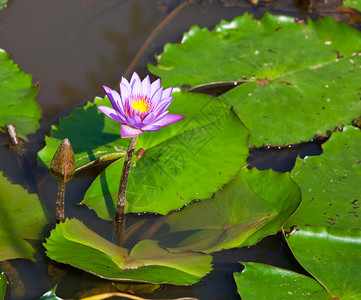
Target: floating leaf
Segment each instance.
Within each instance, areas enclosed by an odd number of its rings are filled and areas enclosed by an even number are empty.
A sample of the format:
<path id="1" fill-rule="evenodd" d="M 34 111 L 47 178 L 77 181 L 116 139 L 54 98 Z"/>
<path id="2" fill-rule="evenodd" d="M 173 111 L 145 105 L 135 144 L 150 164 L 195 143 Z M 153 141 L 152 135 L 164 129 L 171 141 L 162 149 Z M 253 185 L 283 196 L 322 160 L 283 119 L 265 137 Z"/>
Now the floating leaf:
<path id="1" fill-rule="evenodd" d="M 128 254 L 128 250 L 111 243 L 90 230 L 82 223 L 75 219 L 71 219 L 57 225 L 44 245 L 47 250 L 47 254 L 50 258 L 59 262 L 66 263 L 104 278 L 115 280 L 121 280 L 140 281 L 156 283 L 185 284 L 192 284 L 198 281 L 211 270 L 211 257 L 207 255 L 189 252 L 183 253 L 174 253 L 167 249 L 158 247 L 156 241 L 148 240 L 140 241 Z"/>
<path id="2" fill-rule="evenodd" d="M 234 276 L 240 296 L 245 300 L 272 299 L 331 299 L 330 295 L 327 292 L 317 281 L 307 276 L 296 273 L 291 271 L 285 270 L 271 266 L 258 263 L 242 263 L 245 267 L 242 273 L 234 273 Z"/>
<path id="3" fill-rule="evenodd" d="M 32 85 L 32 76 L 24 73 L 9 57 L 9 55 L 4 50 L 0 49 L 0 126 L 0 130 L 6 132 L 5 125 L 15 124 L 18 135 L 25 140 L 27 135 L 36 131 L 39 127 L 39 120 L 41 116 L 41 110 L 39 105 L 35 102 L 35 98 L 38 88 Z M 0 3 L 0 8 L 4 6 L 4 3 Z"/>
<path id="4" fill-rule="evenodd" d="M 6 275 L 3 271 L 0 275 L 0 300 L 4 300 L 6 295 L 8 283 Z"/>
<path id="5" fill-rule="evenodd" d="M 347 126 L 341 131 L 334 131 L 328 141 L 322 145 L 324 153 L 319 156 L 311 156 L 304 159 L 298 159 L 294 168 L 291 174 L 293 179 L 298 183 L 302 190 L 302 202 L 300 207 L 296 214 L 288 221 L 285 227 L 288 229 L 293 226 L 315 225 L 345 228 L 361 228 L 360 222 L 361 214 L 360 180 L 361 176 L 361 154 L 359 149 L 361 142 L 361 131 L 357 128 L 351 126 Z"/>
<path id="6" fill-rule="evenodd" d="M 6 7 L 7 5 L 7 1 L 9 0 L 0 0 L 0 9 L 2 9 Z"/>
<path id="7" fill-rule="evenodd" d="M 30 244 L 23 239 L 38 239 L 42 238 L 42 231 L 47 222 L 44 209 L 40 203 L 37 195 L 27 193 L 21 186 L 12 184 L 7 181 L 0 172 L 0 251 L 0 261 L 3 260 L 17 258 L 27 258 L 32 259 L 34 250 Z"/>
<path id="8" fill-rule="evenodd" d="M 243 169 L 233 181 L 228 184 L 211 199 L 206 199 L 188 206 L 181 211 L 171 214 L 166 221 L 171 227 L 170 233 L 178 232 L 184 239 L 175 246 L 183 248 L 208 253 L 224 249 L 255 244 L 266 235 L 276 234 L 285 221 L 292 215 L 299 205 L 301 198 L 301 192 L 296 183 L 290 178 L 289 174 L 278 173 L 271 170 L 263 171 Z"/>
<path id="9" fill-rule="evenodd" d="M 341 299 L 360 299 L 361 295 L 361 287 L 359 283 L 360 276 L 361 252 L 361 229 L 345 229 L 333 227 L 323 227 L 315 225 L 310 226 L 300 226 L 298 231 L 288 237 L 287 241 L 293 253 L 302 266 L 324 286 L 330 293 L 334 297 Z"/>
<path id="10" fill-rule="evenodd" d="M 329 131 L 341 125 L 349 124 L 361 115 L 360 89 L 358 79 L 361 74 L 361 58 L 358 54 L 361 50 L 361 33 L 343 23 L 339 23 L 328 17 L 314 21 L 309 20 L 307 25 L 295 23 L 291 17 L 266 15 L 260 20 L 255 20 L 247 14 L 228 22 L 223 21 L 211 32 L 205 28 L 192 27 L 184 36 L 182 43 L 177 45 L 166 44 L 162 55 L 158 59 L 158 67 L 148 66 L 154 74 L 162 77 L 163 84 L 175 86 L 188 85 L 195 86 L 226 82 L 244 82 L 240 86 L 223 95 L 224 99 L 228 100 L 251 133 L 250 145 L 261 146 L 265 144 L 278 145 L 307 141 L 318 135 L 327 135 Z"/>
<path id="11" fill-rule="evenodd" d="M 245 165 L 248 154 L 248 134 L 247 130 L 230 108 L 220 100 L 205 95 L 189 93 L 183 93 L 175 92 L 174 96 L 172 112 L 186 116 L 185 119 L 155 132 L 141 134 L 136 147 L 147 149 L 142 157 L 134 162 L 128 182 L 126 212 L 154 212 L 165 214 L 172 210 L 179 208 L 196 198 L 204 198 L 209 197 L 235 176 L 240 168 Z M 118 160 L 105 169 L 96 179 L 86 193 L 82 203 L 95 210 L 100 218 L 111 220 L 115 215 L 115 207 L 123 163 L 123 160 Z"/>
<path id="12" fill-rule="evenodd" d="M 361 1 L 359 0 L 346 0 L 343 2 L 343 6 L 345 7 L 349 7 L 355 9 L 359 11 L 361 11 Z"/>

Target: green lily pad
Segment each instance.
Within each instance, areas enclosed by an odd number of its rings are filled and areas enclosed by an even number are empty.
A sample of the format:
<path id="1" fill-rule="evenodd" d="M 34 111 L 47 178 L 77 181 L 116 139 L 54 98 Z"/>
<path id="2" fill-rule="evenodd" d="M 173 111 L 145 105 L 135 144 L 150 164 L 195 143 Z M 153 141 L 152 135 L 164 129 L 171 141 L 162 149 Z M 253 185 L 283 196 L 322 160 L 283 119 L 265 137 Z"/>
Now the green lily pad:
<path id="1" fill-rule="evenodd" d="M 355 9 L 359 11 L 361 11 L 361 1 L 359 0 L 346 0 L 343 2 L 343 6 L 345 7 L 349 7 Z"/>
<path id="2" fill-rule="evenodd" d="M 0 275 L 0 300 L 4 300 L 6 295 L 8 283 L 6 274 L 3 271 Z"/>
<path id="3" fill-rule="evenodd" d="M 176 245 L 176 247 L 209 253 L 225 249 L 255 244 L 263 237 L 276 233 L 297 208 L 301 199 L 301 192 L 296 183 L 290 178 L 289 174 L 278 173 L 271 170 L 263 171 L 243 169 L 233 181 L 228 184 L 211 199 L 206 199 L 188 206 L 181 211 L 171 214 L 165 222 L 170 225 L 170 233 L 179 233 L 184 239 Z"/>
<path id="4" fill-rule="evenodd" d="M 242 273 L 234 273 L 234 278 L 236 282 L 239 293 L 243 300 L 274 299 L 331 299 L 330 295 L 327 292 L 317 281 L 307 276 L 290 271 L 267 265 L 258 263 L 242 263 L 245 267 Z"/>
<path id="5" fill-rule="evenodd" d="M 323 227 L 315 225 L 309 226 L 300 226 L 298 231 L 286 239 L 293 253 L 302 266 L 326 288 L 332 296 L 338 299 L 360 299 L 361 295 L 361 287 L 359 283 L 360 276 L 361 252 L 361 229 L 348 229 L 333 227 Z"/>
<path id="6" fill-rule="evenodd" d="M 361 216 L 360 180 L 361 176 L 361 155 L 359 148 L 361 141 L 361 130 L 352 126 L 347 126 L 341 131 L 334 131 L 328 141 L 322 145 L 324 153 L 319 156 L 311 156 L 304 159 L 298 159 L 291 174 L 292 178 L 296 181 L 301 188 L 303 196 L 301 206 L 294 216 L 286 223 L 285 228 L 289 229 L 293 226 L 316 225 L 329 227 L 352 228 L 361 228 L 360 220 Z"/>
<path id="7" fill-rule="evenodd" d="M 6 129 L 5 125 L 13 124 L 16 128 L 18 136 L 26 140 L 27 135 L 36 131 L 39 127 L 39 120 L 41 117 L 41 108 L 35 101 L 35 99 L 38 88 L 32 85 L 32 76 L 24 73 L 9 57 L 9 55 L 4 50 L 0 49 L 0 130 L 6 133 Z M 5 3 L 0 3 L 0 9 L 3 4 Z"/>
<path id="8" fill-rule="evenodd" d="M 341 125 L 349 124 L 361 115 L 360 89 L 358 79 L 361 74 L 361 56 L 361 33 L 353 28 L 343 23 L 339 23 L 328 17 L 314 21 L 309 20 L 307 25 L 295 23 L 291 17 L 266 15 L 260 20 L 253 20 L 252 16 L 246 14 L 229 22 L 222 21 L 211 33 L 207 28 L 200 29 L 194 25 L 185 35 L 181 44 L 167 44 L 158 60 L 158 66 L 148 66 L 155 75 L 162 77 L 164 85 L 181 86 L 188 85 L 192 87 L 225 82 L 239 82 L 244 83 L 223 95 L 235 109 L 240 118 L 249 129 L 251 136 L 250 145 L 261 146 L 265 144 L 280 145 L 310 140 L 317 135 L 327 135 L 329 131 Z"/>
<path id="9" fill-rule="evenodd" d="M 165 214 L 172 210 L 177 209 L 188 203 L 193 199 L 210 197 L 219 189 L 236 175 L 239 169 L 247 164 L 245 159 L 248 155 L 248 131 L 231 109 L 220 100 L 202 94 L 184 93 L 174 93 L 174 105 L 171 111 L 186 116 L 184 123 L 178 122 L 159 131 L 148 134 L 141 139 L 143 135 L 140 136 L 137 147 L 146 149 L 144 155 L 133 163 L 128 183 L 126 208 L 126 212 L 153 212 Z M 95 210 L 99 217 L 108 220 L 114 219 L 115 209 L 121 174 L 123 166 L 123 158 L 108 166 L 95 180 L 84 196 L 82 203 Z"/>
<path id="10" fill-rule="evenodd" d="M 212 259 L 211 256 L 197 253 L 186 252 L 182 253 L 174 253 L 169 249 L 162 248 L 158 246 L 156 241 L 150 240 L 144 240 L 140 242 L 128 253 L 128 250 L 120 247 L 104 239 L 89 229 L 81 222 L 75 219 L 71 219 L 57 225 L 44 245 L 47 250 L 47 254 L 50 258 L 59 262 L 65 263 L 107 279 L 123 281 L 139 281 L 155 283 L 166 283 L 184 285 L 195 283 L 212 270 L 211 263 Z"/>
<path id="11" fill-rule="evenodd" d="M 40 203 L 36 194 L 28 194 L 21 186 L 12 184 L 7 181 L 0 172 L 0 251 L 0 261 L 2 260 L 18 258 L 27 258 L 32 259 L 35 251 L 31 245 L 24 239 L 40 239 L 43 237 L 42 233 L 44 226 L 48 223 L 46 217 L 44 209 Z"/>

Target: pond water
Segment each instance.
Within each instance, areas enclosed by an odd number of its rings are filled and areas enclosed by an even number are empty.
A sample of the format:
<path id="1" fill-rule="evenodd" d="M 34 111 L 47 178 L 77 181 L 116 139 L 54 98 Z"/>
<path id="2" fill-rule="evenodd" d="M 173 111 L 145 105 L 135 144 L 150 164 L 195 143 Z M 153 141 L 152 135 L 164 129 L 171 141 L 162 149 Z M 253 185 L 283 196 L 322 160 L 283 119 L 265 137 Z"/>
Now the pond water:
<path id="1" fill-rule="evenodd" d="M 29 137 L 29 143 L 25 144 L 26 154 L 20 158 L 8 148 L 8 136 L 0 135 L 0 169 L 11 182 L 23 185 L 28 191 L 39 194 L 40 200 L 48 209 L 51 219 L 55 219 L 55 204 L 57 183 L 46 170 L 36 165 L 36 154 L 44 145 L 44 135 L 49 134 L 50 127 L 59 117 L 67 115 L 74 107 L 81 106 L 98 95 L 103 96 L 102 84 L 115 87 L 148 37 L 156 30 L 154 38 L 150 40 L 139 59 L 134 64 L 134 69 L 142 76 L 148 74 L 147 63 L 154 63 L 153 53 L 160 53 L 165 42 L 180 42 L 183 33 L 193 25 L 212 28 L 222 19 L 229 20 L 247 11 L 259 19 L 267 11 L 277 14 L 285 14 L 301 19 L 307 16 L 314 18 L 330 13 L 337 19 L 348 20 L 346 15 L 337 11 L 334 6 L 340 1 L 243 1 L 239 0 L 211 1 L 194 1 L 177 10 L 184 1 L 174 0 L 66 0 L 60 1 L 38 0 L 29 1 L 11 0 L 6 9 L 0 11 L 0 45 L 25 72 L 33 75 L 34 82 L 40 86 L 36 101 L 41 105 L 43 112 L 40 129 Z M 200 282 L 190 287 L 166 286 L 146 298 L 171 298 L 191 296 L 201 299 L 239 299 L 232 273 L 242 270 L 239 261 L 261 262 L 305 273 L 284 244 L 281 235 L 264 238 L 256 246 L 222 251 L 214 254 L 214 270 Z M 12 283 L 7 299 L 36 299 L 58 283 L 58 297 L 69 298 L 84 290 L 103 285 L 106 281 L 81 271 L 52 262 L 47 257 L 39 257 L 37 263 L 19 259 L 1 263 L 0 269 L 17 275 L 9 278 Z M 89 227 L 106 238 L 111 239 L 111 222 L 102 221 L 87 207 L 78 205 L 87 189 L 102 167 L 98 167 L 82 172 L 66 185 L 66 216 L 79 218 Z M 322 139 L 315 142 L 280 149 L 276 148 L 252 149 L 249 164 L 262 170 L 269 168 L 283 172 L 291 170 L 297 155 L 316 155 L 321 153 Z M 126 218 L 128 227 L 145 217 L 150 224 L 159 217 L 130 215 Z M 170 18 L 162 27 L 158 27 L 166 18 Z M 314 10 L 309 10 L 311 2 Z M 40 242 L 36 247 L 41 250 Z"/>

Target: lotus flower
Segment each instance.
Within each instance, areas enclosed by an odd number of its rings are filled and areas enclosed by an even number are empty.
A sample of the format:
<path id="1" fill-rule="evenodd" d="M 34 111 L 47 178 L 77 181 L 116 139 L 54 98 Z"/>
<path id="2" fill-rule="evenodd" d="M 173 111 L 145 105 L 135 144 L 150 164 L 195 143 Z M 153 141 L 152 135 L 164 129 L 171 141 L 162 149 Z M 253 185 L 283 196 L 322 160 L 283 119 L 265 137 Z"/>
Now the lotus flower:
<path id="1" fill-rule="evenodd" d="M 104 86 L 103 87 L 110 101 L 113 108 L 105 106 L 99 106 L 98 109 L 107 116 L 121 124 L 121 138 L 141 135 L 144 131 L 156 131 L 165 126 L 173 123 L 184 118 L 182 115 L 168 114 L 167 108 L 171 103 L 173 99 L 171 95 L 173 88 L 171 87 L 164 90 L 159 79 L 151 83 L 148 75 L 142 82 L 136 72 L 134 72 L 130 81 L 122 77 L 120 85 L 120 94 L 114 90 Z"/>

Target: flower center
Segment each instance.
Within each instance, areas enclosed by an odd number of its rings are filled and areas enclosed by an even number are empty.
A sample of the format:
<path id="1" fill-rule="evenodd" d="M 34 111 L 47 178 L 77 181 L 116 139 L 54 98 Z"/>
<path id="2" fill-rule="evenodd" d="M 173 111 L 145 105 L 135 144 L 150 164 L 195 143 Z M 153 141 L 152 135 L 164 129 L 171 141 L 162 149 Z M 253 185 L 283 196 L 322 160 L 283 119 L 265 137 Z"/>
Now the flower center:
<path id="1" fill-rule="evenodd" d="M 143 96 L 139 97 L 138 97 L 132 101 L 131 102 L 131 107 L 135 110 L 142 114 L 148 112 L 150 108 L 150 100 Z"/>

